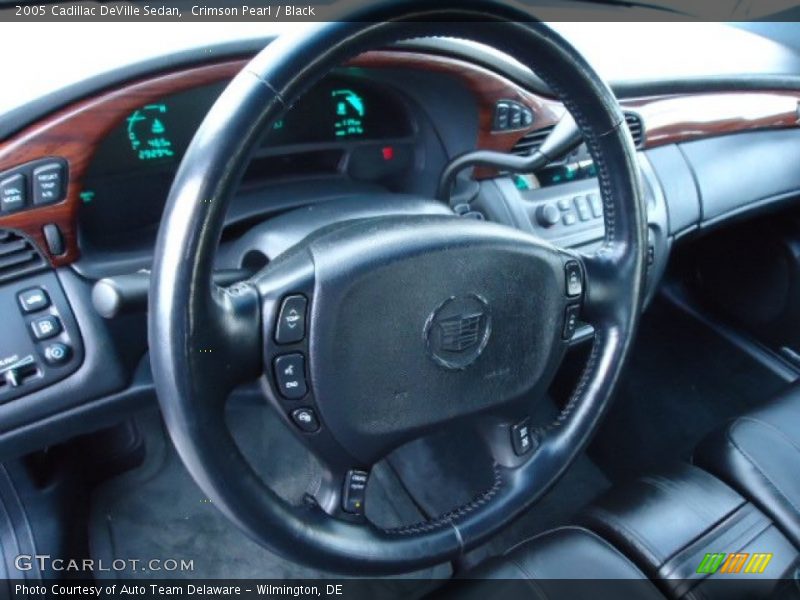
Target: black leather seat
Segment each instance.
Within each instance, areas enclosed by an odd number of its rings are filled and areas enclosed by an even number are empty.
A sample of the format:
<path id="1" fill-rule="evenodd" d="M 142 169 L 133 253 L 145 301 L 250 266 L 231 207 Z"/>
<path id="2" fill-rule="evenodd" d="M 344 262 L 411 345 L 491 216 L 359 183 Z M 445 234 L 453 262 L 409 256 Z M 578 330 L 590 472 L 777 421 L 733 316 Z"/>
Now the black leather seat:
<path id="1" fill-rule="evenodd" d="M 778 596 L 787 580 L 790 588 L 798 562 L 798 552 L 769 518 L 738 493 L 710 474 L 695 466 L 678 463 L 672 467 L 613 488 L 584 509 L 579 517 L 580 523 L 602 536 L 627 556 L 671 598 L 757 598 Z M 720 564 L 715 568 L 701 568 L 709 555 L 724 556 L 742 566 Z M 763 563 L 764 570 L 756 569 Z"/>
<path id="2" fill-rule="evenodd" d="M 469 598 L 562 598 L 594 600 L 607 597 L 612 598 L 663 599 L 664 597 L 636 566 L 604 539 L 585 529 L 577 527 L 564 527 L 541 534 L 514 547 L 503 555 L 489 560 L 448 586 L 444 593 L 446 597 Z M 441 590 L 435 595 L 440 598 Z"/>
<path id="3" fill-rule="evenodd" d="M 766 406 L 734 420 L 721 430 L 711 435 L 696 449 L 694 463 L 712 473 L 748 498 L 770 517 L 796 547 L 800 549 L 800 386 L 794 386 Z"/>

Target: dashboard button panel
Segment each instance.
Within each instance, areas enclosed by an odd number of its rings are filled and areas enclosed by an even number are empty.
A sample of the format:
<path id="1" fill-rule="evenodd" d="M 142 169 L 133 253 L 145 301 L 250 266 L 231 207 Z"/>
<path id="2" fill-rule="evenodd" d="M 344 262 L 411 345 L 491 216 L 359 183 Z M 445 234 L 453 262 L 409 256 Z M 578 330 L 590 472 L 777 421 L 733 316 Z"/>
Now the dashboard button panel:
<path id="1" fill-rule="evenodd" d="M 26 163 L 0 173 L 0 215 L 7 214 L 59 202 L 65 199 L 68 179 L 67 174 L 67 164 L 64 159 L 52 157 Z"/>
<path id="2" fill-rule="evenodd" d="M 521 103 L 511 100 L 501 100 L 495 103 L 495 109 L 493 125 L 493 131 L 511 131 L 529 127 L 533 124 L 534 118 L 533 110 Z"/>
<path id="3" fill-rule="evenodd" d="M 81 364 L 84 352 L 78 326 L 66 297 L 56 276 L 52 271 L 35 275 L 0 286 L 0 312 L 5 315 L 0 343 L 0 403 L 4 403 L 29 394 L 53 384 L 75 371 Z"/>

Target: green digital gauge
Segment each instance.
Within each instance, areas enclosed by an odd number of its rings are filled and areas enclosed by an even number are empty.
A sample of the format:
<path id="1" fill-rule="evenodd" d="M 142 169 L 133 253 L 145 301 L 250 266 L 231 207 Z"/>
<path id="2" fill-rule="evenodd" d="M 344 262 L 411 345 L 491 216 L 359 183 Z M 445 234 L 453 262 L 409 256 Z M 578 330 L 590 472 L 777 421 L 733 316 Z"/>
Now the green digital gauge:
<path id="1" fill-rule="evenodd" d="M 128 137 L 131 148 L 140 161 L 152 161 L 167 158 L 174 157 L 173 145 L 169 137 L 165 123 L 165 118 L 168 111 L 166 104 L 151 104 L 134 111 L 127 119 L 127 129 Z"/>
<path id="2" fill-rule="evenodd" d="M 363 98 L 352 90 L 346 89 L 338 89 L 332 91 L 331 95 L 334 101 L 335 116 L 334 125 L 334 132 L 336 137 L 356 137 L 364 135 L 365 131 L 364 127 L 365 105 Z"/>

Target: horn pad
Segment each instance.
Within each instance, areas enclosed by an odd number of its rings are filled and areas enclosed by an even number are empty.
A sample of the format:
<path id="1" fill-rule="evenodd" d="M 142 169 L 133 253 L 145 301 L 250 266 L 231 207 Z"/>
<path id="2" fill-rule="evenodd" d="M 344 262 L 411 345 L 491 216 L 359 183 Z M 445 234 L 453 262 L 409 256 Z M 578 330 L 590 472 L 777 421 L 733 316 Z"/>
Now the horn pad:
<path id="1" fill-rule="evenodd" d="M 314 300 L 309 325 L 310 374 L 320 413 L 336 439 L 354 456 L 366 461 L 374 460 L 403 441 L 449 421 L 527 399 L 544 390 L 566 348 L 561 336 L 566 305 L 563 255 L 521 232 L 493 224 L 452 217 L 392 217 L 354 222 L 315 238 L 307 245 L 315 266 Z"/>

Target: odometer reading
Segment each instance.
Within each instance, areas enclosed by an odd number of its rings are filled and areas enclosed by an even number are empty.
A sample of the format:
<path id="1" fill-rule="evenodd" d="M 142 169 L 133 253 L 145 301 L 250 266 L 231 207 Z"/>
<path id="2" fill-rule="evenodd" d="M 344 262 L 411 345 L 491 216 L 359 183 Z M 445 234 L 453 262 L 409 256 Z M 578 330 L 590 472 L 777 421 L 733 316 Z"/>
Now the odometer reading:
<path id="1" fill-rule="evenodd" d="M 166 117 L 168 110 L 166 103 L 147 105 L 133 112 L 127 119 L 127 125 L 128 139 L 132 150 L 140 161 L 154 161 L 174 157 L 175 155 L 172 142 L 169 137 L 166 125 Z"/>
<path id="2" fill-rule="evenodd" d="M 335 108 L 334 133 L 336 138 L 347 137 L 359 137 L 365 135 L 364 119 L 366 110 L 364 100 L 360 95 L 349 89 L 338 89 L 332 91 L 331 95 L 334 100 Z"/>

